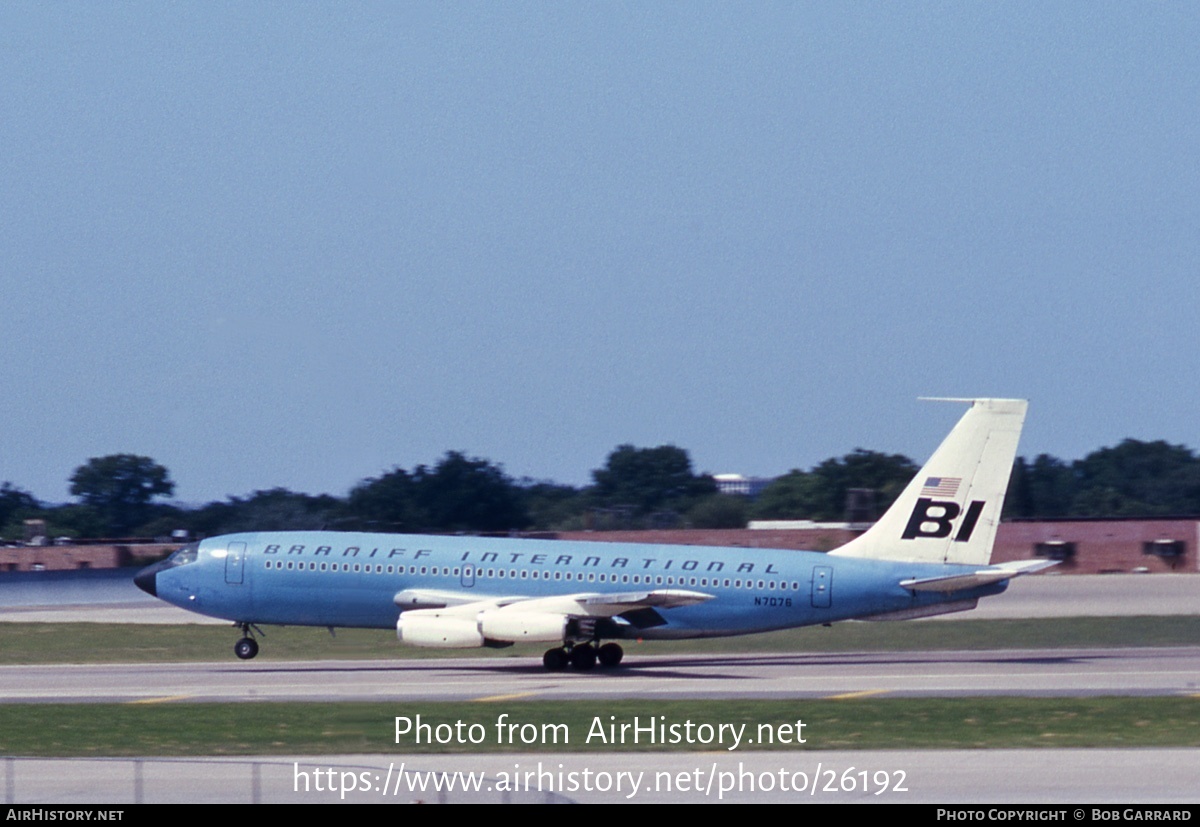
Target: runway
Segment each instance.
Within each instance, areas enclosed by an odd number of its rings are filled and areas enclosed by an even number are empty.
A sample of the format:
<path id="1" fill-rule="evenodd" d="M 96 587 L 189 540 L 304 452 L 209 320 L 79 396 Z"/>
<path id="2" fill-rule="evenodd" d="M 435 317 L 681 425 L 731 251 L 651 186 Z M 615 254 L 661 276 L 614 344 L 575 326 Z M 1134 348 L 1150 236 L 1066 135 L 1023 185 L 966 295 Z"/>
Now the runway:
<path id="1" fill-rule="evenodd" d="M 0 702 L 67 702 L 134 701 L 168 697 L 198 701 L 269 700 L 473 700 L 496 696 L 556 699 L 639 697 L 686 698 L 814 698 L 856 694 L 897 697 L 915 696 L 998 695 L 1044 696 L 1193 694 L 1200 691 L 1200 647 L 944 652 L 642 656 L 632 644 L 622 668 L 612 671 L 547 673 L 537 658 L 282 662 L 260 661 L 141 665 L 68 665 L 0 667 Z M 1195 575 L 1019 577 L 1005 594 L 982 601 L 979 609 L 928 621 L 1126 614 L 1200 614 L 1200 578 Z M 126 578 L 106 577 L 50 586 L 38 577 L 7 585 L 0 602 L 0 619 L 33 621 L 180 622 L 221 623 L 164 604 L 141 593 Z"/>
<path id="2" fill-rule="evenodd" d="M 574 772 L 644 772 L 657 783 L 631 798 L 614 790 L 567 790 L 566 798 L 580 802 L 931 803 L 945 804 L 1194 802 L 1195 749 L 821 751 L 801 753 L 540 754 L 405 756 L 306 756 L 294 763 L 277 758 L 161 760 L 8 759 L 2 772 L 18 803 L 230 802 L 500 802 L 559 800 L 539 794 L 514 795 L 496 790 L 493 782 L 518 764 L 526 770 L 541 764 Z M 1200 647 L 1013 650 L 938 652 L 643 656 L 631 645 L 624 665 L 616 671 L 546 673 L 536 658 L 287 662 L 223 660 L 215 663 L 0 666 L 0 702 L 160 702 L 506 700 L 575 699 L 942 697 L 977 696 L 1200 695 Z M 1200 578 L 1195 575 L 1021 577 L 1005 594 L 982 601 L 978 610 L 917 623 L 979 619 L 1120 615 L 1200 615 Z M 215 622 L 154 601 L 122 582 L 61 592 L 6 590 L 0 597 L 0 621 L 143 623 Z M 462 771 L 486 772 L 493 788 L 479 794 L 406 791 L 381 798 L 377 792 L 336 793 L 298 790 L 295 773 L 324 767 L 382 777 L 401 763 L 428 779 Z M 790 783 L 821 777 L 819 792 L 742 787 L 720 796 L 696 790 L 662 789 L 656 776 L 665 770 L 678 781 L 700 769 L 745 780 L 749 771 L 760 781 L 785 769 Z M 895 779 L 903 772 L 905 791 L 867 792 L 838 790 L 845 772 L 856 780 L 863 769 Z"/>
<path id="3" fill-rule="evenodd" d="M 748 698 L 929 697 L 1000 695 L 1033 697 L 1107 695 L 1200 695 L 1200 647 L 942 652 L 654 656 L 641 658 L 634 654 L 617 670 L 545 672 L 537 658 L 506 660 L 472 658 L 388 661 L 227 662 L 138 665 L 29 665 L 0 667 L 0 702 L 66 703 L 173 701 L 477 701 L 494 699 L 555 700 Z"/>
<path id="4" fill-rule="evenodd" d="M 1076 805 L 1104 805 L 1117 810 L 1139 802 L 1195 804 L 1195 751 L 1183 749 L 1013 749 L 1009 750 L 833 750 L 798 753 L 741 751 L 736 753 L 594 753 L 274 756 L 262 758 L 148 759 L 19 759 L 2 768 L 16 804 L 247 803 L 331 804 L 342 803 L 705 803 L 938 804 L 986 814 L 994 805 L 1062 805 L 1064 821 L 1091 821 L 1091 807 L 1075 817 Z"/>

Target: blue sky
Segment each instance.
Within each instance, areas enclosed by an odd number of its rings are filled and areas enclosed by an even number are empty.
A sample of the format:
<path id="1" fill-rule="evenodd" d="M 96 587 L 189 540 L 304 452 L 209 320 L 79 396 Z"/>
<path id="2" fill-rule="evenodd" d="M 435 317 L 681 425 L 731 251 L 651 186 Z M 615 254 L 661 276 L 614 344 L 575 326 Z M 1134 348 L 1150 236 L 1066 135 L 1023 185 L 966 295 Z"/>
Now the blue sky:
<path id="1" fill-rule="evenodd" d="M 1130 436 L 1198 446 L 1200 335 L 1200 9 L 1187 3 L 147 3 L 0 4 L 0 278 L 4 310 L 0 349 L 0 476 L 51 502 L 66 500 L 70 472 L 90 457 L 121 452 L 150 455 L 170 469 L 181 501 L 200 502 L 272 487 L 341 495 L 360 479 L 460 450 L 501 463 L 510 474 L 582 484 L 618 443 L 686 447 L 700 471 L 774 475 L 862 447 L 926 458 L 960 410 L 916 401 L 918 395 L 1027 397 L 1032 401 L 1021 453 L 1075 458 Z"/>

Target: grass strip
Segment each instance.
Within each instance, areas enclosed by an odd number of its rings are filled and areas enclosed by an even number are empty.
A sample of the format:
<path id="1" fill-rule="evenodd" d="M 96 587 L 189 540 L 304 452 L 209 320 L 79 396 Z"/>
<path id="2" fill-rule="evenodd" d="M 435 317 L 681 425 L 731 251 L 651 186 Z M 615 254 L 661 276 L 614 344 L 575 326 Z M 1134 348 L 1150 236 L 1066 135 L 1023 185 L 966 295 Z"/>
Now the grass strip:
<path id="1" fill-rule="evenodd" d="M 667 701 L 451 703 L 281 703 L 122 705 L 0 705 L 0 754 L 27 756 L 159 756 L 313 754 L 434 754 L 460 752 L 661 751 L 725 751 L 734 741 L 728 728 L 723 743 L 715 740 L 718 725 L 745 725 L 739 750 L 920 749 L 1067 747 L 1200 747 L 1200 697 L 1043 699 L 987 698 L 729 701 Z M 666 726 L 667 743 L 641 735 L 636 744 L 628 728 L 621 743 L 620 727 L 636 720 L 642 725 Z M 419 744 L 414 732 L 396 738 L 396 715 L 430 726 Z M 776 743 L 762 743 L 770 732 Z"/>
<path id="2" fill-rule="evenodd" d="M 1148 616 L 994 620 L 927 621 L 904 623 L 841 623 L 828 627 L 808 627 L 740 637 L 689 641 L 624 643 L 628 656 L 702 653 L 964 650 L 1030 648 L 1077 648 L 1127 646 L 1191 646 L 1200 638 L 1200 616 Z M 3 623 L 4 646 L 0 648 L 0 664 L 189 662 L 231 659 L 233 643 L 241 634 L 231 627 L 203 625 L 162 625 L 71 623 Z M 267 627 L 259 657 L 266 660 L 460 657 L 464 656 L 539 657 L 545 646 L 521 646 L 500 650 L 419 650 L 398 643 L 393 632 L 381 630 L 339 629 L 333 637 L 326 630 L 307 627 Z"/>

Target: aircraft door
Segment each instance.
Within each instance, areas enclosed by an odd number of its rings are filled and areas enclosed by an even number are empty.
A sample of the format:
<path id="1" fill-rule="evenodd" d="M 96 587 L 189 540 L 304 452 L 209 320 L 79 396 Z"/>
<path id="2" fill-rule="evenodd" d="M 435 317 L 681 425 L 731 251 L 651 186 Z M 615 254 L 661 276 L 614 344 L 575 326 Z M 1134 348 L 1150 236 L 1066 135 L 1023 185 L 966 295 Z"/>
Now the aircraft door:
<path id="1" fill-rule="evenodd" d="M 475 581 L 475 569 L 471 564 L 467 564 L 462 567 L 460 579 L 461 585 L 466 588 L 473 588 Z"/>
<path id="2" fill-rule="evenodd" d="M 813 608 L 831 608 L 832 567 L 826 566 L 816 566 L 813 568 L 811 601 Z"/>
<path id="3" fill-rule="evenodd" d="M 239 585 L 243 583 L 246 542 L 236 542 L 228 544 L 225 569 L 225 579 L 227 584 Z"/>

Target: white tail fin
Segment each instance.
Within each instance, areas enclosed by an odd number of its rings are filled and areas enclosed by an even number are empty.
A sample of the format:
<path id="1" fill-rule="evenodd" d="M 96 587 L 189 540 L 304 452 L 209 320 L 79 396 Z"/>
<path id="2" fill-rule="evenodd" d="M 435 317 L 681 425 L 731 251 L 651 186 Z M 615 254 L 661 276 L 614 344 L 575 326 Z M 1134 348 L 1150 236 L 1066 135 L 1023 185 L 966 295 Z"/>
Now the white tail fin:
<path id="1" fill-rule="evenodd" d="M 830 554 L 902 561 L 988 565 L 1027 407 L 1025 400 L 991 399 L 965 399 L 973 404 L 883 517 L 865 533 Z"/>

